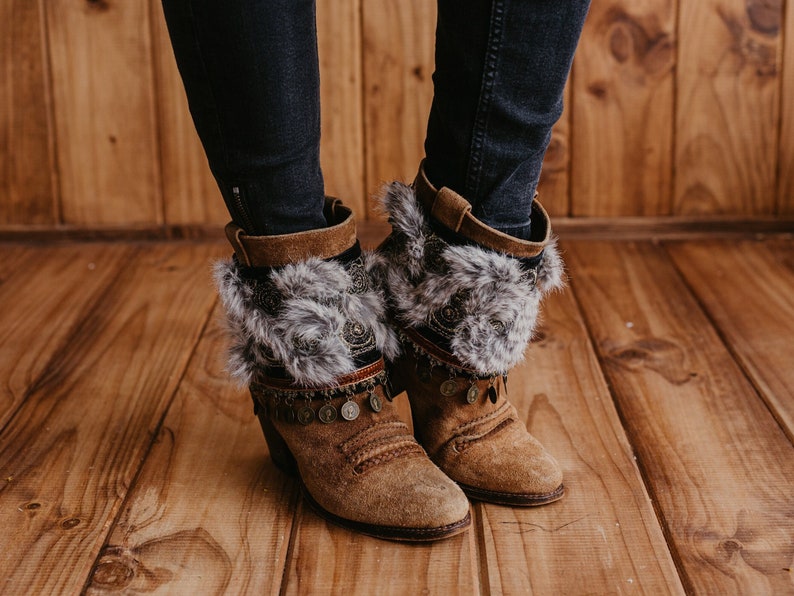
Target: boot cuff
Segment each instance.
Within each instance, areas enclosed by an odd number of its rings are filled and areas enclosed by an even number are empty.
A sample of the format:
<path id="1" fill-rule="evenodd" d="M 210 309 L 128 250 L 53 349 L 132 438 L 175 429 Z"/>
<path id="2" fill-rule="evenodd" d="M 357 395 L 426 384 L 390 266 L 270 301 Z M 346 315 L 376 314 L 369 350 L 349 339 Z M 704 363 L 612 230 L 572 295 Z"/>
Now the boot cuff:
<path id="1" fill-rule="evenodd" d="M 463 365 L 480 375 L 504 374 L 522 359 L 524 351 L 532 336 L 538 316 L 540 301 L 545 293 L 563 286 L 563 265 L 554 238 L 549 238 L 539 256 L 533 260 L 521 259 L 472 243 L 450 244 L 436 234 L 412 187 L 396 182 L 386 186 L 381 201 L 394 231 L 382 247 L 382 275 L 388 288 L 394 315 L 400 324 L 444 339 L 450 351 Z"/>
<path id="2" fill-rule="evenodd" d="M 372 281 L 373 258 L 371 254 L 366 253 L 346 264 L 337 261 L 314 258 L 273 269 L 253 269 L 242 266 L 235 260 L 220 261 L 215 266 L 214 276 L 221 300 L 226 310 L 229 330 L 232 337 L 228 370 L 242 385 L 260 380 L 264 371 L 281 367 L 297 386 L 311 388 L 334 387 L 339 378 L 384 355 L 390 359 L 398 353 L 399 343 L 394 333 L 385 322 L 386 311 L 384 294 Z"/>

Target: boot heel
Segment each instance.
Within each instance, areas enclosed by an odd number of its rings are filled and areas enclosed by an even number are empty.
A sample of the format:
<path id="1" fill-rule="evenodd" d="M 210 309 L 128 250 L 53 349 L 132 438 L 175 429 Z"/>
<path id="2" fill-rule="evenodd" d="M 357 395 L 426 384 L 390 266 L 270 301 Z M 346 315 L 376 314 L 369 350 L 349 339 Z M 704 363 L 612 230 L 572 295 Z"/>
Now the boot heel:
<path id="1" fill-rule="evenodd" d="M 258 417 L 269 451 L 270 456 L 275 465 L 284 473 L 291 476 L 298 476 L 298 469 L 297 464 L 286 443 L 275 428 L 269 419 L 261 412 Z"/>

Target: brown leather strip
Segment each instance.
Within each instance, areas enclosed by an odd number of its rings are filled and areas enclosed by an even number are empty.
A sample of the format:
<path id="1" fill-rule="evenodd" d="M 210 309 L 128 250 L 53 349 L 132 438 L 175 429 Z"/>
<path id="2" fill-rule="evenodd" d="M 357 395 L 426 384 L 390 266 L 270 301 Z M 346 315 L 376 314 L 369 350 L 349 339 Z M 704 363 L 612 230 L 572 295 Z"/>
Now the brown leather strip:
<path id="1" fill-rule="evenodd" d="M 226 235 L 235 252 L 240 263 L 246 266 L 263 267 L 276 267 L 307 260 L 312 257 L 323 259 L 335 257 L 353 246 L 356 241 L 356 229 L 355 220 L 351 210 L 343 206 L 339 199 L 326 198 L 325 211 L 330 227 L 289 234 L 265 236 L 248 236 L 242 228 L 232 222 L 225 227 Z"/>
<path id="2" fill-rule="evenodd" d="M 283 379 L 267 378 L 256 384 L 264 387 L 288 391 L 305 392 L 317 391 L 325 389 L 342 389 L 346 386 L 360 383 L 381 373 L 385 368 L 384 358 L 380 358 L 379 360 L 372 364 L 342 376 L 337 379 L 337 384 L 332 387 L 327 388 L 305 387 L 297 386 L 289 380 Z"/>
<path id="3" fill-rule="evenodd" d="M 414 188 L 417 196 L 428 213 L 443 225 L 480 245 L 512 256 L 530 258 L 539 255 L 548 243 L 551 236 L 551 228 L 548 215 L 538 200 L 534 200 L 531 216 L 533 235 L 536 239 L 532 241 L 521 240 L 489 227 L 471 214 L 471 205 L 466 199 L 447 187 L 437 190 L 428 179 L 422 163 L 414 183 Z"/>
<path id="4" fill-rule="evenodd" d="M 413 328 L 407 327 L 402 330 L 408 339 L 426 353 L 442 363 L 461 370 L 471 374 L 479 374 L 474 370 L 466 367 L 452 354 L 435 345 Z"/>

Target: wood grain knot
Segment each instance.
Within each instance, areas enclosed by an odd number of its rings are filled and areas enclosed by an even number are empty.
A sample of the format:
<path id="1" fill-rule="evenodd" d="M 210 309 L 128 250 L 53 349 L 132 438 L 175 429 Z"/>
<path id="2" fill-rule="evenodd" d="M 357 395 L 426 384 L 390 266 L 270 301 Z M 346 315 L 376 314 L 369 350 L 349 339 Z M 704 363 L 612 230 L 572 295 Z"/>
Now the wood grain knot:
<path id="1" fill-rule="evenodd" d="M 86 0 L 86 5 L 88 10 L 96 12 L 106 12 L 111 8 L 110 3 L 106 0 Z"/>
<path id="2" fill-rule="evenodd" d="M 729 557 L 735 553 L 742 550 L 742 545 L 739 541 L 732 539 L 728 539 L 726 540 L 722 540 L 719 544 L 718 549 L 724 553 Z"/>
<path id="3" fill-rule="evenodd" d="M 794 517 L 789 512 L 787 502 L 775 503 L 769 502 L 770 508 L 778 508 L 782 513 L 771 511 L 740 510 L 736 516 L 736 530 L 732 535 L 727 536 L 716 531 L 704 528 L 694 532 L 694 541 L 699 554 L 706 560 L 724 573 L 732 575 L 744 564 L 768 577 L 787 573 L 794 561 Z"/>
<path id="4" fill-rule="evenodd" d="M 609 360 L 619 366 L 630 370 L 649 369 L 659 374 L 670 383 L 676 385 L 683 385 L 698 377 L 697 373 L 686 370 L 686 353 L 679 345 L 667 340 L 658 338 L 644 338 L 636 341 L 624 347 L 609 352 Z"/>
<path id="5" fill-rule="evenodd" d="M 764 77 L 773 78 L 777 76 L 778 67 L 777 60 L 777 50 L 776 37 L 769 39 L 768 33 L 763 36 L 753 35 L 754 29 L 746 27 L 744 21 L 722 7 L 718 7 L 717 11 L 721 20 L 727 29 L 732 39 L 731 46 L 731 53 L 736 59 L 731 71 L 735 74 L 744 69 L 753 69 L 759 78 Z"/>
<path id="6" fill-rule="evenodd" d="M 92 586 L 107 589 L 120 589 L 125 587 L 130 584 L 135 575 L 135 570 L 130 566 L 124 562 L 119 560 L 110 560 L 98 564 L 94 569 L 91 576 L 91 582 Z"/>
<path id="7" fill-rule="evenodd" d="M 72 518 L 68 518 L 62 521 L 60 525 L 62 529 L 66 530 L 70 530 L 75 528 L 81 524 L 81 519 L 74 517 Z"/>
<path id="8" fill-rule="evenodd" d="M 665 74 L 673 67 L 675 55 L 671 34 L 663 30 L 656 15 L 639 18 L 630 15 L 620 7 L 614 7 L 606 13 L 602 25 L 610 54 L 618 63 L 623 64 L 631 62 L 647 75 L 658 76 Z"/>
<path id="9" fill-rule="evenodd" d="M 782 12 L 782 0 L 747 0 L 746 8 L 746 12 L 751 25 L 752 29 L 762 34 L 770 36 L 776 36 L 779 32 L 781 24 Z"/>

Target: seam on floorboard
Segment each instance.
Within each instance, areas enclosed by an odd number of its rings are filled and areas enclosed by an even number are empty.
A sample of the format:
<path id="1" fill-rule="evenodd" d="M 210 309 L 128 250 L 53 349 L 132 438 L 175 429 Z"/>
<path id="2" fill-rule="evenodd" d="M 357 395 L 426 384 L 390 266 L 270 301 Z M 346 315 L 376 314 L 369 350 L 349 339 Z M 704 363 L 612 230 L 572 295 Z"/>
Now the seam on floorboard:
<path id="1" fill-rule="evenodd" d="M 208 328 L 218 303 L 218 297 L 216 296 L 207 312 L 204 322 L 182 370 L 173 391 L 166 404 L 140 460 L 139 464 L 114 515 L 108 524 L 102 543 L 90 568 L 80 593 L 85 595 L 90 587 L 93 573 L 107 546 L 109 540 L 118 524 L 119 517 L 125 511 L 131 495 L 137 484 L 148 459 L 161 431 L 174 400 L 184 380 L 191 363 L 196 354 L 197 348 Z"/>
<path id="2" fill-rule="evenodd" d="M 763 404 L 789 441 L 794 445 L 794 434 L 780 417 L 751 372 L 745 365 L 739 353 L 734 350 L 734 346 L 725 335 L 705 303 L 701 301 L 700 297 L 688 280 L 686 276 L 679 267 L 675 258 L 668 249 L 668 245 L 675 243 L 672 241 L 666 241 L 661 243 L 662 248 L 685 286 L 693 297 L 706 318 L 716 333 L 718 338 L 749 383 L 753 388 L 756 395 Z M 677 241 L 678 244 L 693 241 Z"/>
<path id="3" fill-rule="evenodd" d="M 627 427 L 625 415 L 621 407 L 609 377 L 605 372 L 604 367 L 606 361 L 598 347 L 590 323 L 582 307 L 582 303 L 575 288 L 575 283 L 571 283 L 568 290 L 572 292 L 576 306 L 587 333 L 587 337 L 594 354 L 598 362 L 600 371 L 609 392 L 611 400 L 617 414 L 627 440 L 629 444 L 643 484 L 652 506 L 659 526 L 665 539 L 666 545 L 674 564 L 679 578 L 684 589 L 687 594 L 695 594 L 694 584 L 689 577 L 684 567 L 681 556 L 675 545 L 669 523 L 659 505 L 659 500 L 650 482 L 650 475 L 642 459 L 637 453 L 634 437 Z M 648 240 L 646 243 L 652 246 L 657 244 Z M 664 257 L 671 260 L 665 250 Z"/>

